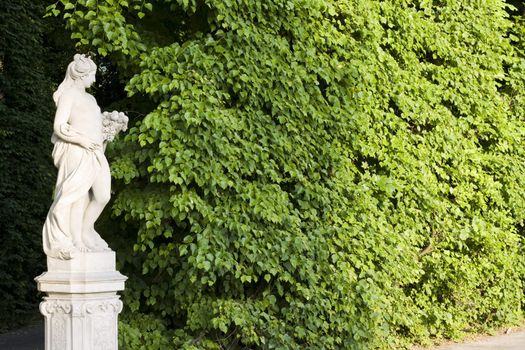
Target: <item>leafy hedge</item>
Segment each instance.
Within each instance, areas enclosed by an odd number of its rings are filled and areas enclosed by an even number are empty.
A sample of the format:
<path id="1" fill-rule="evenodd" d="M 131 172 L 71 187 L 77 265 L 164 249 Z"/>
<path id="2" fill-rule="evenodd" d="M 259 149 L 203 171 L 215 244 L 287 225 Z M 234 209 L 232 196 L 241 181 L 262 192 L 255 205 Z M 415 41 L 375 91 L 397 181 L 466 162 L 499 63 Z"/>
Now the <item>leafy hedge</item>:
<path id="1" fill-rule="evenodd" d="M 19 0 L 0 3 L 0 241 L 0 330 L 16 326 L 38 314 L 38 306 L 39 298 L 33 278 L 45 271 L 45 260 L 41 243 L 41 230 L 49 206 L 52 200 L 53 176 L 53 166 L 50 155 L 51 151 L 50 135 L 52 130 L 52 106 L 50 81 L 46 74 L 44 47 L 42 38 L 43 24 L 40 19 L 44 10 L 43 2 Z"/>
<path id="2" fill-rule="evenodd" d="M 525 171 L 523 144 L 524 87 L 523 26 L 509 17 L 504 1 L 315 0 L 261 1 L 224 0 L 130 1 L 63 0 L 47 9 L 56 15 L 61 11 L 79 43 L 109 57 L 129 79 L 127 94 L 147 97 L 152 106 L 114 150 L 113 174 L 119 180 L 113 213 L 127 222 L 127 233 L 119 240 L 136 242 L 133 247 L 121 246 L 125 272 L 131 276 L 124 299 L 129 308 L 120 343 L 131 349 L 365 349 L 402 347 L 432 337 L 457 337 L 465 331 L 511 323 L 523 317 L 523 234 Z"/>

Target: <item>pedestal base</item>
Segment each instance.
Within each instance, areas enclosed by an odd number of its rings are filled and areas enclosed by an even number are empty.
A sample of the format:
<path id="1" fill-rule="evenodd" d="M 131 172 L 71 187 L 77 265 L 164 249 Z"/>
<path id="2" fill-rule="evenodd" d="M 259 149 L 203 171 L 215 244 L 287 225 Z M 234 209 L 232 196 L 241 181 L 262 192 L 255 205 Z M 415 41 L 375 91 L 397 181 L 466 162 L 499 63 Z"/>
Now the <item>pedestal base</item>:
<path id="1" fill-rule="evenodd" d="M 47 258 L 48 271 L 36 278 L 39 290 L 48 294 L 40 305 L 40 310 L 45 318 L 45 338 L 46 350 L 118 350 L 118 331 L 117 327 L 118 315 L 122 309 L 122 304 L 116 292 L 124 289 L 125 277 L 115 270 L 115 252 L 83 253 L 71 260 L 60 260 L 52 258 Z"/>
<path id="2" fill-rule="evenodd" d="M 45 338 L 46 350 L 118 350 L 118 335 L 117 326 L 118 314 L 122 309 L 122 304 L 118 296 L 95 298 L 86 294 L 70 295 L 69 299 L 65 297 L 45 297 L 40 306 L 40 311 L 45 317 Z"/>

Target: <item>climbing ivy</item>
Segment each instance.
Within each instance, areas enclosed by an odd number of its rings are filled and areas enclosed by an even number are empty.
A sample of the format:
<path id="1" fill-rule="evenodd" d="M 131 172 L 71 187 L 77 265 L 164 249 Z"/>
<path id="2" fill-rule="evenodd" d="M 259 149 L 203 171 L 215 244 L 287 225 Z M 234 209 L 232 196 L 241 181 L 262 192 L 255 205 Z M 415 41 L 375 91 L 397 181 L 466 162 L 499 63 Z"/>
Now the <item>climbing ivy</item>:
<path id="1" fill-rule="evenodd" d="M 433 337 L 459 337 L 463 332 L 515 322 L 523 315 L 523 224 L 524 212 L 523 95 L 524 88 L 523 25 L 509 16 L 512 9 L 504 1 L 317 0 L 257 1 L 233 0 L 126 1 L 122 0 L 62 0 L 48 7 L 50 15 L 62 16 L 78 43 L 110 58 L 127 78 L 127 95 L 147 98 L 151 106 L 112 150 L 117 192 L 113 208 L 114 220 L 124 220 L 120 242 L 124 269 L 130 278 L 125 296 L 128 311 L 120 343 L 131 349 L 394 349 Z"/>

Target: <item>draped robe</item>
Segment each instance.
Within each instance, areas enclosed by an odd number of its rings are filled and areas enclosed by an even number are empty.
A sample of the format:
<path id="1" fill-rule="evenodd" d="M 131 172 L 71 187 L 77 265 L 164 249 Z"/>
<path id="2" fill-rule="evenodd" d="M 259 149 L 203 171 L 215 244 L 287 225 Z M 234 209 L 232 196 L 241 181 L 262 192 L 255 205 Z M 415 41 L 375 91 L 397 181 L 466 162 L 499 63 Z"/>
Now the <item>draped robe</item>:
<path id="1" fill-rule="evenodd" d="M 73 259 L 76 249 L 73 243 L 72 225 L 79 225 L 76 229 L 81 231 L 82 223 L 82 218 L 72 218 L 71 209 L 73 205 L 83 203 L 84 211 L 89 201 L 89 192 L 106 159 L 101 149 L 90 151 L 76 144 L 65 142 L 54 134 L 52 140 L 55 144 L 52 155 L 54 163 L 58 170 L 57 180 L 55 188 L 54 200 L 47 215 L 43 230 L 43 248 L 47 256 L 60 259 Z M 61 128 L 61 132 L 68 136 L 74 136 L 79 134 L 73 130 L 65 123 Z"/>

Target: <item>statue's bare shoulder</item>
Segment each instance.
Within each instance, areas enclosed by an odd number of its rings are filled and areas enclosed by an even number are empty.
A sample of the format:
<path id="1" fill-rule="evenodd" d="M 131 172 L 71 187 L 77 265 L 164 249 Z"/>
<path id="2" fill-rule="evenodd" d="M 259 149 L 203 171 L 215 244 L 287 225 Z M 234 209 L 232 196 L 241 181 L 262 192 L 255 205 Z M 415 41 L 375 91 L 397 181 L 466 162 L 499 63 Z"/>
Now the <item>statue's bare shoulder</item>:
<path id="1" fill-rule="evenodd" d="M 83 93 L 79 91 L 76 89 L 68 89 L 70 90 L 65 90 L 61 95 L 58 101 L 59 104 L 64 103 L 69 104 L 73 104 L 86 97 L 82 95 L 87 95 L 87 93 Z"/>

